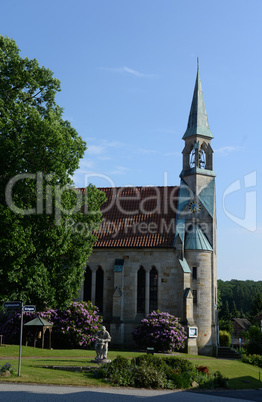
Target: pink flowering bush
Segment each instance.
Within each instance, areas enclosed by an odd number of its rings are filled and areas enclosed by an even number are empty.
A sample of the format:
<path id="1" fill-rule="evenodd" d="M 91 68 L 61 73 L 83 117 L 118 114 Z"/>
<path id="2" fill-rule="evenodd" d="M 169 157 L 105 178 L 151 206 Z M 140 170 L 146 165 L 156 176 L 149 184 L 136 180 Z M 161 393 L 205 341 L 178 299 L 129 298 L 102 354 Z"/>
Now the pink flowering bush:
<path id="1" fill-rule="evenodd" d="M 55 348 L 68 348 L 72 349 L 77 348 L 82 348 L 86 349 L 93 346 L 95 341 L 94 334 L 100 329 L 102 322 L 102 318 L 98 313 L 98 308 L 94 306 L 91 302 L 73 302 L 66 310 L 50 309 L 40 313 L 38 315 L 53 324 L 52 333 L 52 346 Z M 20 313 L 16 313 L 10 315 L 5 323 L 0 326 L 0 333 L 4 335 L 4 343 L 19 343 L 20 319 L 21 315 Z M 28 322 L 37 317 L 37 313 L 24 313 L 24 323 Z M 33 339 L 33 334 L 29 334 L 29 338 Z"/>
<path id="2" fill-rule="evenodd" d="M 136 343 L 141 349 L 145 349 L 148 347 L 153 347 L 155 351 L 162 352 L 173 351 L 183 349 L 185 345 L 185 341 L 187 337 L 184 329 L 176 317 L 167 313 L 157 311 L 153 311 L 152 313 L 148 314 L 132 332 L 133 339 Z"/>

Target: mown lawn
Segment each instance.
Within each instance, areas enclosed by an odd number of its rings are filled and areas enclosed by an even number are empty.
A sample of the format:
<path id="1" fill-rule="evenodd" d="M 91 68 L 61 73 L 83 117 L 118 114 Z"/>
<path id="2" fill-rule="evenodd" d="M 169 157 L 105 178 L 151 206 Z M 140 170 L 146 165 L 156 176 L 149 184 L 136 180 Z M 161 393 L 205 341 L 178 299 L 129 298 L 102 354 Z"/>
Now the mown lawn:
<path id="1" fill-rule="evenodd" d="M 49 350 L 22 346 L 21 376 L 17 377 L 18 365 L 19 346 L 4 345 L 0 347 L 0 366 L 7 362 L 11 363 L 17 374 L 9 378 L 4 377 L 0 377 L 0 381 L 34 383 L 67 385 L 101 387 L 110 386 L 104 381 L 93 378 L 92 374 L 83 372 L 73 372 L 43 368 L 44 365 L 51 366 L 76 366 L 87 367 L 98 366 L 90 361 L 95 358 L 95 350 Z M 225 376 L 229 378 L 229 385 L 230 389 L 260 388 L 262 384 L 259 380 L 259 368 L 234 360 L 219 359 L 201 356 L 195 356 L 182 353 L 178 355 L 191 361 L 198 366 L 202 365 L 208 367 L 210 372 L 214 372 L 218 370 Z M 109 351 L 108 358 L 112 360 L 118 355 L 129 358 L 135 357 L 141 354 L 140 352 Z"/>
<path id="2" fill-rule="evenodd" d="M 187 358 L 192 361 L 196 365 L 200 366 L 202 365 L 208 367 L 210 372 L 214 372 L 218 370 L 225 376 L 229 378 L 229 389 L 243 389 L 262 388 L 262 382 L 259 381 L 259 368 L 242 362 L 237 360 L 218 359 L 214 358 L 208 358 L 201 356 L 196 358 L 191 356 Z M 262 374 L 261 379 L 262 381 Z"/>

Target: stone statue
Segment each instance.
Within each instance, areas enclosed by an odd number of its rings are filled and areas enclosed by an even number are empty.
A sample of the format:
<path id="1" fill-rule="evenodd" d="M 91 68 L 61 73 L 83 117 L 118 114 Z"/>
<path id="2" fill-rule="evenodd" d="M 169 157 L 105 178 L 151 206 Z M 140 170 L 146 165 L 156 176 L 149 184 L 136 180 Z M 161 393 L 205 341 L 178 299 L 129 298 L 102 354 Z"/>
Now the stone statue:
<path id="1" fill-rule="evenodd" d="M 111 340 L 111 337 L 109 333 L 103 325 L 101 329 L 96 335 L 96 343 L 95 347 L 97 355 L 96 356 L 95 360 L 98 361 L 105 361 L 107 360 L 108 344 Z"/>

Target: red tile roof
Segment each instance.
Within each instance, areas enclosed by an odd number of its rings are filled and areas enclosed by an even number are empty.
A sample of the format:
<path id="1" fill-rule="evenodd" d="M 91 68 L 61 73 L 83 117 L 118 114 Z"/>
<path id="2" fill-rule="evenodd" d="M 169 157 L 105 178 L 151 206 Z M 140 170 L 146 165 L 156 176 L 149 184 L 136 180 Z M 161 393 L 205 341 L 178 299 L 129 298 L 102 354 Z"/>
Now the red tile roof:
<path id="1" fill-rule="evenodd" d="M 94 233 L 98 239 L 94 245 L 94 249 L 100 248 L 147 247 L 172 247 L 174 239 L 175 219 L 178 191 L 179 187 L 175 186 L 170 187 L 130 187 L 98 188 L 106 194 L 107 200 L 102 206 L 103 220 L 98 231 Z"/>

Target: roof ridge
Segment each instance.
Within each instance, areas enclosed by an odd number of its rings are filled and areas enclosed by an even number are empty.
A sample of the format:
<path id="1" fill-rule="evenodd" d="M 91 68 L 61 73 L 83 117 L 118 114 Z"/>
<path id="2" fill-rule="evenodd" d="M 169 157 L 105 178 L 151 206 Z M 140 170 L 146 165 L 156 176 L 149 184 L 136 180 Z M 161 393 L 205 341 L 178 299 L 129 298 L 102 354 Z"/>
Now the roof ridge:
<path id="1" fill-rule="evenodd" d="M 142 188 L 161 188 L 177 188 L 181 186 L 177 185 L 160 186 L 156 185 L 146 185 L 144 186 L 123 186 L 101 187 L 97 187 L 97 189 L 121 189 L 125 188 L 125 189 Z M 79 190 L 85 189 L 85 187 L 78 187 L 80 188 L 76 188 Z"/>

